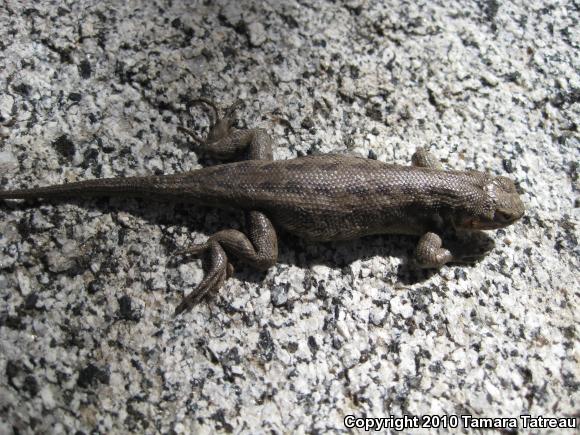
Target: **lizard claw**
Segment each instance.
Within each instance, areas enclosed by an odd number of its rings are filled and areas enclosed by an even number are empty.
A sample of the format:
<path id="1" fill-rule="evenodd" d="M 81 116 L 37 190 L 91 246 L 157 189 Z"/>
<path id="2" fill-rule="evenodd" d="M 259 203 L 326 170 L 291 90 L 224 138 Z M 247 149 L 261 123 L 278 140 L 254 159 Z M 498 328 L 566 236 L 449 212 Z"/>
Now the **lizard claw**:
<path id="1" fill-rule="evenodd" d="M 188 247 L 176 250 L 172 254 L 172 256 L 196 256 L 204 252 L 209 246 L 209 242 L 194 244 Z"/>
<path id="2" fill-rule="evenodd" d="M 184 133 L 188 134 L 193 140 L 197 145 L 202 146 L 206 145 L 205 141 L 202 139 L 190 129 L 187 128 L 182 126 L 177 126 L 177 130 Z"/>
<path id="3" fill-rule="evenodd" d="M 228 108 L 224 110 L 224 118 L 229 118 L 233 117 L 234 114 L 236 110 L 237 110 L 244 105 L 242 104 L 244 104 L 242 100 L 238 99 Z"/>
<path id="4" fill-rule="evenodd" d="M 177 249 L 170 254 L 169 264 L 173 266 L 178 265 L 181 261 L 178 260 L 179 257 L 184 258 L 182 257 L 198 256 L 204 252 L 208 247 L 208 242 L 204 242 L 206 243 L 195 244 L 181 249 Z"/>
<path id="5" fill-rule="evenodd" d="M 188 311 L 197 304 L 208 294 L 212 292 L 216 292 L 221 288 L 225 281 L 233 272 L 233 267 L 230 265 L 225 252 L 218 242 L 212 241 L 202 245 L 197 245 L 193 247 L 198 253 L 209 248 L 209 254 L 204 261 L 204 269 L 207 269 L 207 274 L 198 286 L 192 292 L 185 296 L 179 305 L 175 309 L 174 315 L 177 316 L 183 312 Z"/>
<path id="6" fill-rule="evenodd" d="M 226 279 L 228 279 L 232 277 L 235 271 L 235 269 L 231 263 L 229 261 L 227 265 L 226 275 Z"/>
<path id="7" fill-rule="evenodd" d="M 194 105 L 205 104 L 210 107 L 213 111 L 214 120 L 213 118 L 210 123 L 214 124 L 217 120 L 219 116 L 219 111 L 216 104 L 211 100 L 210 100 L 206 98 L 200 97 L 191 101 L 191 104 Z"/>

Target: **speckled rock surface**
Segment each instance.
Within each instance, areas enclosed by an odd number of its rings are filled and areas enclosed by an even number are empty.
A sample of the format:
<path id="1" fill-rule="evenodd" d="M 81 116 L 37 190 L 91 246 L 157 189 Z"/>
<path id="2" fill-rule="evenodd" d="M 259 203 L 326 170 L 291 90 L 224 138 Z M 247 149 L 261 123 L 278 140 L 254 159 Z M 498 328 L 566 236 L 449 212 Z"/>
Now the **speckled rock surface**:
<path id="1" fill-rule="evenodd" d="M 172 265 L 172 252 L 217 230 L 240 225 L 237 213 L 134 200 L 105 199 L 55 204 L 10 202 L 0 205 L 0 433 L 116 433 L 309 432 L 345 431 L 344 416 L 465 415 L 500 417 L 577 415 L 580 408 L 578 171 L 580 107 L 578 4 L 572 1 L 269 1 L 4 1 L 0 6 L 0 170 L 2 188 L 41 185 L 100 177 L 185 171 L 200 166 L 194 147 L 175 127 L 182 124 L 198 130 L 207 125 L 205 113 L 187 103 L 199 95 L 227 104 L 239 98 L 246 101 L 239 125 L 268 127 L 277 140 L 277 160 L 308 153 L 352 153 L 405 164 L 418 146 L 427 146 L 450 167 L 485 169 L 517 180 L 528 210 L 520 224 L 490 234 L 497 247 L 474 267 L 449 266 L 429 275 L 406 265 L 416 240 L 406 237 L 377 237 L 346 243 L 311 245 L 289 237 L 281 240 L 279 264 L 263 274 L 241 267 L 219 294 L 190 313 L 173 319 L 173 307 L 203 276 L 199 260 Z"/>

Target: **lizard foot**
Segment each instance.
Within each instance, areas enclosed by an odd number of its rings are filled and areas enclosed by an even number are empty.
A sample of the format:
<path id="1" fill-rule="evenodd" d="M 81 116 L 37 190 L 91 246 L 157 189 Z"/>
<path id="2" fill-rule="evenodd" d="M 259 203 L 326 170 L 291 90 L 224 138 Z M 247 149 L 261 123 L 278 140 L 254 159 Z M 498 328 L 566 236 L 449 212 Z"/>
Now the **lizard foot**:
<path id="1" fill-rule="evenodd" d="M 201 146 L 205 145 L 205 141 L 194 132 L 190 129 L 187 128 L 180 125 L 177 125 L 177 130 L 186 134 L 187 134 L 192 138 L 196 145 Z"/>
<path id="2" fill-rule="evenodd" d="M 206 251 L 209 247 L 210 241 L 209 243 L 209 239 L 207 242 L 203 243 L 194 244 L 186 248 L 179 249 L 173 252 L 171 256 L 178 257 L 193 256 L 197 256 Z"/>
<path id="3" fill-rule="evenodd" d="M 185 250 L 179 251 L 178 255 L 196 255 L 204 253 L 203 267 L 206 275 L 202 281 L 191 293 L 187 295 L 175 310 L 175 315 L 190 309 L 204 298 L 206 294 L 217 291 L 232 274 L 234 270 L 230 263 L 227 254 L 231 255 L 258 269 L 264 270 L 276 263 L 278 253 L 276 232 L 270 220 L 263 213 L 256 211 L 246 212 L 246 224 L 250 230 L 248 235 L 237 230 L 231 229 L 223 230 L 213 234 L 205 243 L 196 244 Z"/>
<path id="4" fill-rule="evenodd" d="M 422 236 L 417 246 L 415 256 L 418 265 L 423 268 L 439 268 L 448 263 L 461 264 L 473 264 L 481 261 L 494 246 L 493 241 L 483 234 L 478 238 L 475 235 L 465 240 L 446 241 L 447 249 L 442 248 L 442 240 L 440 236 L 434 233 L 429 232 Z"/>
<path id="5" fill-rule="evenodd" d="M 226 254 L 219 242 L 211 240 L 203 244 L 195 245 L 183 253 L 194 255 L 206 252 L 203 266 L 207 274 L 201 282 L 193 291 L 183 298 L 182 302 L 175 309 L 174 315 L 178 315 L 183 312 L 188 311 L 199 302 L 208 294 L 212 292 L 217 292 L 223 285 L 226 279 L 232 275 L 234 270 L 229 262 Z"/>
<path id="6" fill-rule="evenodd" d="M 235 113 L 244 103 L 239 99 L 229 107 L 222 110 L 222 117 L 216 104 L 209 100 L 201 98 L 190 101 L 192 105 L 203 104 L 209 106 L 212 110 L 207 136 L 203 138 L 190 129 L 183 126 L 178 126 L 177 130 L 190 136 L 200 152 L 212 157 L 224 160 L 231 160 L 246 152 L 246 158 L 256 160 L 254 159 L 272 160 L 272 138 L 262 129 L 239 129 L 235 127 Z"/>
<path id="7" fill-rule="evenodd" d="M 235 101 L 232 105 L 223 111 L 223 117 L 220 117 L 220 112 L 217 106 L 213 101 L 203 98 L 199 98 L 191 101 L 191 105 L 197 105 L 204 104 L 208 106 L 212 109 L 212 116 L 210 118 L 209 132 L 207 138 L 203 139 L 190 129 L 183 126 L 177 126 L 177 130 L 190 136 L 198 146 L 205 147 L 212 143 L 228 137 L 232 134 L 233 128 L 235 112 L 242 106 L 243 102 L 240 100 Z"/>
<path id="8" fill-rule="evenodd" d="M 442 248 L 442 241 L 441 237 L 434 233 L 428 232 L 421 237 L 417 246 L 415 254 L 415 257 L 419 266 L 423 268 L 439 268 L 449 262 L 454 260 L 454 258 L 450 251 Z"/>

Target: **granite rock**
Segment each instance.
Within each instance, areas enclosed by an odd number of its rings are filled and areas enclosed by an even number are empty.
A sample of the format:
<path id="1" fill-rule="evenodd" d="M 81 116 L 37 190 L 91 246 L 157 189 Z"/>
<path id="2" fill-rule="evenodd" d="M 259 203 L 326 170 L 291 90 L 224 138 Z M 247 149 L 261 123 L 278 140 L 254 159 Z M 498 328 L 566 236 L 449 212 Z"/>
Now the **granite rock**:
<path id="1" fill-rule="evenodd" d="M 580 395 L 578 323 L 580 250 L 578 223 L 579 99 L 578 10 L 573 1 L 315 1 L 91 1 L 61 2 L 13 0 L 0 6 L 0 157 L 2 189 L 103 177 L 187 171 L 201 166 L 191 142 L 175 129 L 181 124 L 202 132 L 208 125 L 207 113 L 188 104 L 197 95 L 214 99 L 223 106 L 241 98 L 247 104 L 240 114 L 240 125 L 266 127 L 276 139 L 277 160 L 312 153 L 351 153 L 406 165 L 417 146 L 428 146 L 448 167 L 480 169 L 516 180 L 528 210 L 521 223 L 489 234 L 497 245 L 482 261 L 471 267 L 449 266 L 431 274 L 416 270 L 406 262 L 416 240 L 397 236 L 321 245 L 281 238 L 279 264 L 262 274 L 240 266 L 222 291 L 184 316 L 172 317 L 174 305 L 202 278 L 201 263 L 195 259 L 180 266 L 172 264 L 174 251 L 225 227 L 239 227 L 239 214 L 173 204 L 113 199 L 27 205 L 11 202 L 0 205 L 0 433 L 186 433 L 343 432 L 345 416 L 464 415 L 499 417 L 578 415 Z"/>

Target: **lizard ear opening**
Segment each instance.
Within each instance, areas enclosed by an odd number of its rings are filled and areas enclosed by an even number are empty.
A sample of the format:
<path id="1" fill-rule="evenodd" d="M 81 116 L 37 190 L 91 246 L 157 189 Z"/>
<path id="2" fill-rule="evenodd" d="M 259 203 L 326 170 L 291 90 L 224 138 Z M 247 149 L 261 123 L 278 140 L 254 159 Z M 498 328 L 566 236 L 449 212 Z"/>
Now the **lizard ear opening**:
<path id="1" fill-rule="evenodd" d="M 484 207 L 479 209 L 471 209 L 464 212 L 460 217 L 455 220 L 454 224 L 457 229 L 470 230 L 482 230 L 495 228 L 494 221 L 494 209 L 487 204 L 484 204 Z"/>

